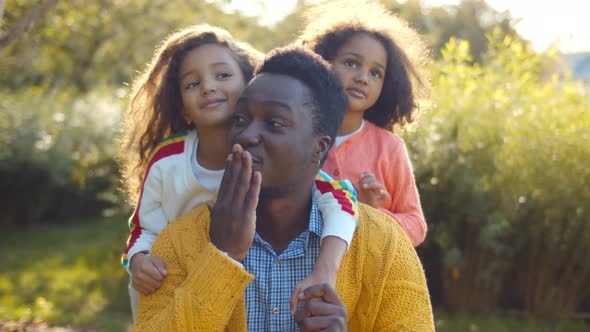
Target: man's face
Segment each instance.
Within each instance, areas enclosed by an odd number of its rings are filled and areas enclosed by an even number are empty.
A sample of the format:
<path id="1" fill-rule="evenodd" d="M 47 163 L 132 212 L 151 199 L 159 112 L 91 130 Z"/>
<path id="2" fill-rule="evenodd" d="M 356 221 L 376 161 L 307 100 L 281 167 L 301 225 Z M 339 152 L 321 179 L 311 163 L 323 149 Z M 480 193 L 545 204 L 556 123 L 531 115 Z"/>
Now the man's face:
<path id="1" fill-rule="evenodd" d="M 263 73 L 254 78 L 238 100 L 229 134 L 231 144 L 239 143 L 246 151 L 251 153 L 253 160 L 253 169 L 261 172 L 262 178 L 262 188 L 271 192 L 288 193 L 294 188 L 312 181 L 318 168 L 314 168 L 313 152 L 317 150 L 318 139 L 313 132 L 313 128 L 311 104 L 312 96 L 309 88 L 298 80 L 288 76 L 275 74 Z"/>

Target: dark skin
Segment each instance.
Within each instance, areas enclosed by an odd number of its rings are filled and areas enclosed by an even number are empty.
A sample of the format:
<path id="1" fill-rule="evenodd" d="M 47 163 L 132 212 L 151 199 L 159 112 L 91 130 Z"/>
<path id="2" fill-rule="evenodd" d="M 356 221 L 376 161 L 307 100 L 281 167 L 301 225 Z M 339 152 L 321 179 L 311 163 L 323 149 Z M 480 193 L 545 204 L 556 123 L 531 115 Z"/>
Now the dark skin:
<path id="1" fill-rule="evenodd" d="M 345 331 L 347 326 L 346 315 L 346 309 L 334 288 L 328 284 L 320 284 L 311 286 L 304 290 L 300 298 L 303 304 L 300 309 L 295 315 L 295 319 L 300 327 L 301 331 Z"/>
<path id="2" fill-rule="evenodd" d="M 308 227 L 312 185 L 319 166 L 313 161 L 320 160 L 327 153 L 330 141 L 330 136 L 318 136 L 313 133 L 312 109 L 309 105 L 311 92 L 302 82 L 287 76 L 267 73 L 256 76 L 239 99 L 230 133 L 230 140 L 233 144 L 231 156 L 228 161 L 216 203 L 211 208 L 210 238 L 213 244 L 237 261 L 243 261 L 252 244 L 256 231 L 272 246 L 276 253 L 280 253 L 286 249 L 289 243 Z M 324 284 L 320 291 L 308 292 L 302 306 L 301 318 L 296 320 L 305 331 L 317 331 L 316 326 L 327 326 L 334 331 L 346 330 L 346 310 L 332 286 Z"/>

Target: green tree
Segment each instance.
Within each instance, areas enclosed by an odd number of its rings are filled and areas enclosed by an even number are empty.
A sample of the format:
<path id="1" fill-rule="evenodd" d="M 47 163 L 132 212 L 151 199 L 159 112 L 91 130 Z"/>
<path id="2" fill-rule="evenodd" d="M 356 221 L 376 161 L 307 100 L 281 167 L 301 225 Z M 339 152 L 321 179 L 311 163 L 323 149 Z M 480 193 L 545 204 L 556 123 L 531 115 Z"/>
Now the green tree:
<path id="1" fill-rule="evenodd" d="M 238 39 L 252 42 L 256 47 L 269 48 L 268 36 L 273 36 L 267 28 L 258 26 L 255 18 L 242 17 L 237 13 L 226 13 L 213 3 L 176 0 L 139 0 L 131 1 L 103 0 L 90 2 L 81 0 L 61 1 L 50 14 L 41 17 L 32 24 L 26 33 L 22 33 L 7 47 L 0 50 L 0 86 L 16 89 L 29 85 L 53 87 L 72 87 L 80 91 L 88 91 L 94 87 L 102 85 L 117 85 L 131 81 L 136 71 L 142 70 L 145 63 L 151 58 L 155 46 L 170 32 L 192 24 L 207 23 L 227 28 Z M 28 12 L 41 5 L 39 1 L 15 1 L 7 2 L 3 27 L 13 27 Z"/>
<path id="2" fill-rule="evenodd" d="M 590 98 L 579 82 L 559 81 L 556 75 L 547 82 L 540 78 L 543 57 L 530 51 L 521 43 L 497 31 L 490 36 L 485 66 L 472 63 L 468 42 L 452 39 L 442 51 L 442 60 L 433 67 L 433 94 L 432 107 L 422 118 L 417 130 L 408 137 L 424 208 L 429 224 L 429 256 L 424 260 L 440 267 L 445 304 L 460 309 L 486 311 L 499 306 L 501 301 L 512 309 L 520 309 L 545 318 L 567 315 L 575 310 L 590 296 L 590 290 L 585 285 L 590 275 L 590 263 L 585 253 L 590 251 L 590 189 L 590 146 L 587 142 L 590 125 Z"/>
<path id="3" fill-rule="evenodd" d="M 411 0 L 401 3 L 395 1 L 388 6 L 405 19 L 424 36 L 433 50 L 436 57 L 440 57 L 442 48 L 453 37 L 469 41 L 470 47 L 470 53 L 473 61 L 480 62 L 487 49 L 487 42 L 486 35 L 498 29 L 505 35 L 511 36 L 522 41 L 513 26 L 515 22 L 508 12 L 499 12 L 492 8 L 483 0 L 462 0 L 458 5 L 444 6 L 434 6 L 429 8 L 422 6 L 420 0 Z"/>

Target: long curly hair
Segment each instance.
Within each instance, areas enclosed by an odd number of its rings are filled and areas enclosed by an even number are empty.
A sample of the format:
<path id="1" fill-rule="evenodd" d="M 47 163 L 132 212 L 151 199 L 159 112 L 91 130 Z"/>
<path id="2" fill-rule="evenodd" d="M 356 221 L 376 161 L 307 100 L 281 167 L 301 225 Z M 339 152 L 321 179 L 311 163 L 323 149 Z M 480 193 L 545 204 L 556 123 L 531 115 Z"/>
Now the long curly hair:
<path id="1" fill-rule="evenodd" d="M 182 99 L 179 84 L 179 67 L 186 54 L 197 47 L 208 44 L 216 44 L 228 47 L 242 72 L 246 83 L 253 77 L 254 70 L 262 58 L 262 54 L 246 43 L 238 42 L 224 29 L 204 24 L 191 26 L 172 33 L 161 42 L 144 72 L 139 75 L 132 85 L 130 93 L 130 102 L 128 106 L 120 141 L 121 150 L 119 154 L 124 188 L 128 195 L 129 201 L 133 206 L 137 203 L 142 179 L 146 170 L 151 154 L 160 142 L 170 135 L 193 128 L 187 123 L 182 115 Z"/>
<path id="2" fill-rule="evenodd" d="M 387 54 L 387 62 L 382 91 L 376 103 L 364 113 L 363 117 L 380 127 L 391 131 L 394 125 L 402 126 L 413 121 L 419 107 L 418 101 L 427 99 L 430 92 L 430 84 L 428 76 L 424 71 L 430 62 L 430 52 L 420 35 L 403 20 L 378 3 L 359 0 L 337 0 L 319 4 L 307 10 L 303 13 L 306 25 L 295 43 L 309 47 L 329 62 L 333 61 L 341 46 L 353 36 L 362 33 L 372 36 L 383 45 Z"/>

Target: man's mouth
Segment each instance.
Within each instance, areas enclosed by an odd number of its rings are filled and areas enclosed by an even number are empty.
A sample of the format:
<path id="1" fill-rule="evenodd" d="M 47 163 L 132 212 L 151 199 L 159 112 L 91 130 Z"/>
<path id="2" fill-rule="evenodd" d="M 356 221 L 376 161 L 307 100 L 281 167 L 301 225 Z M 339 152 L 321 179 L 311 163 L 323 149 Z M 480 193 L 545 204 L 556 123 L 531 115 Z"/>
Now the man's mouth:
<path id="1" fill-rule="evenodd" d="M 254 171 L 258 170 L 259 172 L 262 168 L 263 164 L 263 159 L 259 156 L 249 151 L 247 151 L 251 154 L 252 158 L 252 167 Z"/>

